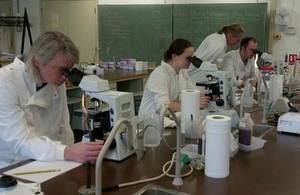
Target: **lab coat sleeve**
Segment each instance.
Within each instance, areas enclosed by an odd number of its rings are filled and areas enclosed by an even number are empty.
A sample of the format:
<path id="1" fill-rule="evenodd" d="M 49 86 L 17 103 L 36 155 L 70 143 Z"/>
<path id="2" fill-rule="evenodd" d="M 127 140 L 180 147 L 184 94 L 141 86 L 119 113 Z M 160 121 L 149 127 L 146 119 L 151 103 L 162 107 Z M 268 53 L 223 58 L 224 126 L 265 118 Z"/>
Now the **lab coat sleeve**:
<path id="1" fill-rule="evenodd" d="M 218 63 L 216 62 L 221 63 L 223 56 L 224 58 L 223 54 L 225 54 L 224 47 L 223 45 L 217 42 L 215 41 L 217 40 L 211 40 L 211 38 L 208 39 L 203 41 L 195 52 L 195 55 L 199 58 L 204 61 L 208 61 L 212 63 Z M 220 64 L 216 64 L 218 65 Z"/>
<path id="2" fill-rule="evenodd" d="M 149 92 L 153 94 L 154 96 L 154 101 L 153 103 L 155 104 L 156 110 L 160 112 L 163 107 L 165 102 L 169 102 L 170 100 L 168 84 L 171 81 L 169 81 L 167 76 L 165 75 L 164 74 L 162 70 L 162 72 L 158 72 L 158 71 L 154 74 L 152 74 L 152 77 L 150 77 L 147 83 L 148 84 L 147 88 L 148 87 Z"/>
<path id="3" fill-rule="evenodd" d="M 218 59 L 220 55 L 223 51 L 223 48 L 215 47 L 211 46 L 208 42 L 207 44 L 208 44 L 201 54 L 200 55 L 200 59 L 202 59 L 204 61 L 214 62 L 215 61 L 220 61 L 223 59 Z"/>
<path id="4" fill-rule="evenodd" d="M 2 145 L 1 148 L 5 148 L 7 155 L 15 156 L 15 160 L 22 159 L 32 159 L 44 161 L 64 160 L 64 152 L 66 145 L 62 145 L 59 141 L 51 141 L 48 137 L 44 136 L 37 136 L 34 132 L 34 127 L 26 121 L 25 113 L 25 109 L 20 104 L 18 90 L 11 83 L 0 81 L 0 95 L 1 93 L 0 102 L 0 141 Z"/>
<path id="5" fill-rule="evenodd" d="M 227 54 L 228 55 L 225 55 L 223 60 L 222 63 L 222 70 L 225 71 L 232 72 L 233 74 L 233 78 L 232 80 L 234 85 L 238 87 L 241 86 L 242 80 L 236 77 L 238 77 L 237 71 L 235 65 L 237 63 L 232 56 Z"/>
<path id="6" fill-rule="evenodd" d="M 63 99 L 64 99 L 63 102 L 64 107 L 63 112 L 62 122 L 60 128 L 60 135 L 59 140 L 64 144 L 69 145 L 74 143 L 74 136 L 73 131 L 70 126 L 70 117 L 67 102 L 67 98 L 65 85 L 62 86 L 64 86 L 62 91 L 64 92 Z"/>
<path id="7" fill-rule="evenodd" d="M 186 83 L 187 89 L 197 89 L 196 85 L 194 84 L 186 71 L 182 72 L 184 73 L 184 78 L 186 78 Z"/>

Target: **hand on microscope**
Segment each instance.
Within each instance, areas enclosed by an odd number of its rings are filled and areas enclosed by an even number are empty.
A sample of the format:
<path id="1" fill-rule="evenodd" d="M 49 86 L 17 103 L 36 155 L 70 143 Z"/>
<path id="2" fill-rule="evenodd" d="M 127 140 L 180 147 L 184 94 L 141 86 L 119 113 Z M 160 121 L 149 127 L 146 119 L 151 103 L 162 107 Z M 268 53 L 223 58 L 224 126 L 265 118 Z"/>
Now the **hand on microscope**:
<path id="1" fill-rule="evenodd" d="M 80 142 L 82 143 L 78 143 L 71 145 L 70 145 L 65 148 L 64 155 L 65 160 L 70 160 L 75 161 L 80 163 L 84 163 L 88 161 L 89 161 L 93 164 L 96 162 L 98 155 L 101 150 L 103 146 L 103 143 L 99 142 L 86 142 L 84 143 Z"/>
<path id="2" fill-rule="evenodd" d="M 205 95 L 205 93 L 200 93 L 200 109 L 202 109 L 208 106 L 208 105 L 210 101 L 210 97 Z"/>

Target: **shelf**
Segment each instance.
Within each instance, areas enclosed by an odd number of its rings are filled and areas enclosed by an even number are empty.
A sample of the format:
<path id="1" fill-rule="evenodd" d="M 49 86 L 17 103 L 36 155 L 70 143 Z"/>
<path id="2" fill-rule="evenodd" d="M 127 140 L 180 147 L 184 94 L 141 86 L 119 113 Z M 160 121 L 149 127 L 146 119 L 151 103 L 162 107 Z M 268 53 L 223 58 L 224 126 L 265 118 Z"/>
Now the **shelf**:
<path id="1" fill-rule="evenodd" d="M 66 84 L 66 90 L 80 89 L 82 89 L 80 87 L 76 86 L 67 86 Z"/>
<path id="2" fill-rule="evenodd" d="M 4 66 L 9 64 L 13 62 L 13 60 L 1 60 L 0 58 L 0 68 L 4 67 Z"/>
<path id="3" fill-rule="evenodd" d="M 24 17 L 20 16 L 0 16 L 0 28 L 1 26 L 12 27 L 22 27 L 23 29 L 22 35 L 22 39 L 21 52 L 19 53 L 23 54 L 24 50 L 25 36 L 26 28 L 27 28 L 30 44 L 31 46 L 33 42 L 32 39 L 31 33 L 30 31 L 30 27 L 32 26 L 29 22 L 26 7 L 24 10 Z"/>
<path id="4" fill-rule="evenodd" d="M 82 99 L 81 97 L 67 97 L 67 101 L 68 105 L 79 103 L 83 100 Z"/>
<path id="5" fill-rule="evenodd" d="M 0 19 L 0 26 L 13 27 L 23 27 L 24 21 L 24 17 L 18 16 L 1 16 Z M 32 26 L 31 24 L 30 26 Z"/>

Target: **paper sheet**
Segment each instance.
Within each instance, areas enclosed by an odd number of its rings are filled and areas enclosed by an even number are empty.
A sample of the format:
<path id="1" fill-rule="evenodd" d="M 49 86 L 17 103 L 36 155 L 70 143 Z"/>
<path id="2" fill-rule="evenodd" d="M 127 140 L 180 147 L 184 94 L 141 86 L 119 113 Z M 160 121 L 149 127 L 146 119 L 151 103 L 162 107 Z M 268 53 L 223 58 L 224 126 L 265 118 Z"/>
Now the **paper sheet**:
<path id="1" fill-rule="evenodd" d="M 32 162 L 27 164 L 11 170 L 4 172 L 4 174 L 13 176 L 17 178 L 21 178 L 30 181 L 40 183 L 44 182 L 63 173 L 68 171 L 81 165 L 80 163 L 69 161 L 58 161 L 48 162 L 34 161 Z M 58 169 L 61 171 L 32 174 L 20 175 L 13 175 L 16 173 L 21 172 L 36 171 L 45 170 L 49 170 L 52 169 Z"/>

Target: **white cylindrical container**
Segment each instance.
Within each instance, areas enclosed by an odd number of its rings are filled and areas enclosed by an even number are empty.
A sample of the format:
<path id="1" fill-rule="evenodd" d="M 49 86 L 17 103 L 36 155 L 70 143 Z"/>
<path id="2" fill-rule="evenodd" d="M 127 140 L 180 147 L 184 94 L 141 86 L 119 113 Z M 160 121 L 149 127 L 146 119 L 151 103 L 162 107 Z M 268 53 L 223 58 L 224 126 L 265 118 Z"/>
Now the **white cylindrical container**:
<path id="1" fill-rule="evenodd" d="M 206 139 L 205 162 L 205 175 L 212 178 L 223 178 L 229 175 L 230 151 L 230 140 L 231 122 L 231 118 L 227 116 L 219 115 L 210 115 L 206 117 L 205 124 Z"/>
<path id="2" fill-rule="evenodd" d="M 185 127 L 186 127 L 185 123 L 187 120 L 191 120 L 191 118 L 196 121 L 200 119 L 200 105 L 199 107 L 200 101 L 200 91 L 196 89 L 194 90 L 182 90 L 181 93 L 181 133 L 185 133 Z"/>

